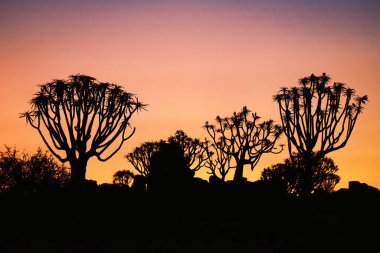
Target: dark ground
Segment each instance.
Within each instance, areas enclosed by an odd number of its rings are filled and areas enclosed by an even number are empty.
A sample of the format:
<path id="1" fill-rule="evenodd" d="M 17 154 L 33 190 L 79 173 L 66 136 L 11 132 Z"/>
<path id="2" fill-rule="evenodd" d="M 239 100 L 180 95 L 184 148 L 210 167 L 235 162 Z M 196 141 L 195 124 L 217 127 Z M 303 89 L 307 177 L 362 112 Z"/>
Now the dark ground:
<path id="1" fill-rule="evenodd" d="M 294 199 L 280 194 L 268 194 L 256 189 L 212 189 L 164 194 L 137 193 L 123 189 L 104 189 L 98 188 L 82 192 L 70 191 L 58 191 L 29 195 L 7 194 L 0 196 L 0 252 L 8 253 L 13 252 L 143 252 L 371 252 L 380 253 L 380 193 L 371 191 L 346 189 L 332 194 L 317 195 L 307 200 Z"/>

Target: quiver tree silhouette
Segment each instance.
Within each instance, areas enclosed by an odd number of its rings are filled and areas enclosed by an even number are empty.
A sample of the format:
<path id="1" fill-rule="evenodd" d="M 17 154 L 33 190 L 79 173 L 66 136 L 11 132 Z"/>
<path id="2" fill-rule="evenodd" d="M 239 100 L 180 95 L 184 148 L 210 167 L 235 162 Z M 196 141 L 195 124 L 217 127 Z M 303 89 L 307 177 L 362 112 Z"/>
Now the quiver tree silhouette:
<path id="1" fill-rule="evenodd" d="M 332 192 L 341 179 L 337 174 L 338 167 L 331 158 L 325 157 L 320 158 L 313 152 L 313 159 L 318 159 L 312 163 L 314 165 L 310 168 L 306 168 L 303 160 L 304 158 L 299 154 L 294 153 L 292 156 L 294 160 L 288 159 L 283 162 L 264 169 L 261 175 L 261 180 L 272 182 L 285 188 L 287 193 L 299 196 L 309 195 L 318 191 Z M 311 191 L 309 188 L 305 188 L 304 180 L 309 180 L 305 176 L 310 169 L 311 173 Z M 311 192 L 304 192 L 309 191 Z"/>
<path id="2" fill-rule="evenodd" d="M 205 150 L 206 150 L 206 156 L 207 158 L 204 166 L 209 170 L 206 172 L 216 179 L 220 179 L 221 181 L 225 181 L 226 175 L 229 173 L 230 169 L 234 167 L 231 163 L 232 159 L 232 156 L 225 152 L 223 152 L 222 147 L 223 143 L 222 142 L 219 142 L 215 143 L 207 143 Z"/>
<path id="3" fill-rule="evenodd" d="M 201 141 L 196 138 L 194 139 L 188 136 L 185 132 L 181 130 L 177 130 L 174 135 L 169 137 L 166 141 L 162 140 L 154 142 L 144 142 L 141 146 L 137 147 L 131 152 L 125 156 L 127 159 L 140 174 L 146 177 L 150 174 L 150 163 L 153 153 L 158 152 L 161 145 L 164 145 L 161 143 L 166 143 L 175 145 L 182 150 L 187 162 L 187 167 L 191 169 L 195 172 L 203 167 L 207 158 L 205 149 L 206 143 Z"/>
<path id="4" fill-rule="evenodd" d="M 113 176 L 113 184 L 115 184 L 123 186 L 129 186 L 132 182 L 134 178 L 134 174 L 131 171 L 127 170 L 119 170 L 121 171 L 117 171 Z"/>
<path id="5" fill-rule="evenodd" d="M 190 137 L 182 130 L 177 130 L 174 135 L 168 138 L 168 143 L 172 143 L 177 145 L 183 150 L 185 157 L 187 157 L 188 162 L 187 166 L 195 172 L 202 168 L 205 163 L 207 158 L 206 154 L 206 150 L 205 148 L 207 144 L 206 142 L 202 142 L 196 138 L 194 139 Z"/>
<path id="6" fill-rule="evenodd" d="M 278 151 L 274 151 L 278 148 L 274 147 L 276 142 L 282 133 L 282 129 L 280 125 L 274 123 L 272 119 L 261 123 L 258 122 L 260 118 L 256 113 L 252 113 L 245 105 L 239 113 L 234 112 L 233 116 L 223 118 L 217 116 L 216 121 L 216 125 L 209 124 L 207 120 L 204 126 L 212 140 L 215 148 L 234 158 L 235 167 L 234 181 L 243 181 L 243 171 L 244 165 L 249 165 L 252 171 L 264 153 L 270 153 L 279 154 L 283 149 L 283 145 L 280 145 L 281 149 Z"/>
<path id="7" fill-rule="evenodd" d="M 30 100 L 31 110 L 21 114 L 31 126 L 37 130 L 50 152 L 62 162 L 69 162 L 71 169 L 71 181 L 75 186 L 84 184 L 87 163 L 90 158 L 94 156 L 101 161 L 105 161 L 112 157 L 121 147 L 123 143 L 131 137 L 136 130 L 130 126 L 129 121 L 134 113 L 145 108 L 135 95 L 123 90 L 121 86 L 114 84 L 99 82 L 94 78 L 86 75 L 71 75 L 68 80 L 56 80 L 39 86 L 41 90 Z M 109 154 L 105 154 L 106 150 L 110 149 L 111 144 L 115 143 L 117 139 L 121 140 Z"/>
<path id="8" fill-rule="evenodd" d="M 62 187 L 69 181 L 69 176 L 68 169 L 61 164 L 58 163 L 51 154 L 44 152 L 39 148 L 36 153 L 31 155 L 26 153 L 21 153 L 15 149 L 6 147 L 6 150 L 0 152 L 0 192 L 10 192 L 8 191 L 23 193 L 32 193 L 44 189 L 48 189 L 53 187 L 57 188 Z"/>
<path id="9" fill-rule="evenodd" d="M 336 82 L 332 85 L 329 85 L 330 77 L 324 73 L 320 76 L 313 75 L 299 79 L 299 87 L 283 88 L 274 96 L 274 100 L 278 103 L 282 126 L 288 142 L 288 150 L 292 160 L 293 158 L 293 148 L 302 157 L 305 164 L 305 168 L 311 168 L 314 166 L 313 162 L 320 159 L 327 154 L 344 147 L 351 135 L 359 115 L 363 110 L 368 98 L 366 95 L 361 97 L 355 95 L 355 90 L 347 87 L 345 84 Z M 312 191 L 312 175 L 311 170 L 307 170 L 304 183 L 306 184 L 303 188 L 307 188 L 306 193 Z M 313 151 L 319 159 L 314 159 Z"/>
<path id="10" fill-rule="evenodd" d="M 125 156 L 128 161 L 133 165 L 134 169 L 140 173 L 142 175 L 146 177 L 149 175 L 150 164 L 152 157 L 153 153 L 157 152 L 159 150 L 160 144 L 160 143 L 165 141 L 160 141 L 158 142 L 146 142 L 141 145 L 142 146 L 137 147 L 131 152 L 129 153 Z"/>

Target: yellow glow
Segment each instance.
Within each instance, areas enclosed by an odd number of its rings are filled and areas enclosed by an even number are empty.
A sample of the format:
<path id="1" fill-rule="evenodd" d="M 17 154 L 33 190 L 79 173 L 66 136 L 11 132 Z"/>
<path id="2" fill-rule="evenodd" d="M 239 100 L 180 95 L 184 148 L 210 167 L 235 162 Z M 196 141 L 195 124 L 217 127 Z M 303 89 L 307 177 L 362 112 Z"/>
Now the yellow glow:
<path id="1" fill-rule="evenodd" d="M 148 111 L 134 116 L 131 123 L 138 128 L 135 135 L 109 162 L 101 163 L 92 158 L 89 163 L 87 177 L 101 182 L 110 182 L 114 171 L 132 168 L 122 156 L 144 141 L 166 138 L 178 129 L 183 129 L 189 136 L 203 138 L 207 135 L 201 128 L 206 120 L 213 121 L 216 115 L 227 116 L 246 105 L 265 119 L 279 120 L 276 104 L 271 99 L 282 85 L 295 85 L 299 77 L 325 72 L 331 76 L 333 81 L 345 82 L 361 95 L 368 94 L 370 102 L 359 120 L 347 146 L 331 155 L 340 168 L 341 182 L 338 187 L 347 187 L 349 180 L 359 180 L 380 188 L 380 152 L 377 146 L 380 139 L 380 92 L 377 73 L 380 68 L 380 40 L 376 23 L 355 13 L 343 12 L 340 17 L 329 11 L 324 12 L 323 21 L 308 9 L 301 11 L 294 6 L 289 9 L 279 10 L 271 6 L 229 6 L 225 3 L 218 6 L 199 4 L 175 4 L 138 6 L 121 5 L 82 7 L 74 8 L 74 4 L 41 8 L 11 7 L 1 12 L 0 46 L 0 143 L 31 152 L 43 144 L 38 134 L 17 115 L 29 108 L 28 101 L 37 90 L 36 85 L 57 78 L 66 78 L 71 74 L 81 73 L 93 76 L 102 81 L 114 82 L 137 94 L 142 101 L 149 104 Z M 285 152 L 280 155 L 265 155 L 253 172 L 246 172 L 250 180 L 257 180 L 264 167 L 281 161 L 288 156 Z"/>

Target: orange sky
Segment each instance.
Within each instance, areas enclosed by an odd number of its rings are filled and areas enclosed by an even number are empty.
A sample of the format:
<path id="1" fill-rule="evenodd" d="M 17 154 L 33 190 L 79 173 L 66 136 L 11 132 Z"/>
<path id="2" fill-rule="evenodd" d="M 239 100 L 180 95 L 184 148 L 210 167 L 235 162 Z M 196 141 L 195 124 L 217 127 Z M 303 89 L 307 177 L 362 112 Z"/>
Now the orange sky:
<path id="1" fill-rule="evenodd" d="M 279 120 L 276 104 L 271 99 L 282 85 L 294 85 L 300 77 L 325 72 L 334 80 L 346 83 L 361 95 L 368 94 L 370 102 L 359 120 L 347 146 L 331 155 L 340 168 L 339 174 L 342 179 L 338 187 L 346 187 L 349 180 L 358 180 L 380 188 L 380 153 L 377 143 L 380 138 L 380 90 L 377 75 L 380 68 L 380 7 L 379 1 L 310 1 L 215 1 L 130 1 L 38 1 L 0 1 L 0 143 L 30 152 L 43 145 L 39 135 L 17 115 L 29 108 L 28 101 L 37 90 L 36 85 L 57 78 L 66 78 L 71 74 L 81 73 L 93 76 L 102 81 L 114 82 L 137 94 L 142 101 L 149 104 L 148 111 L 135 116 L 131 123 L 137 127 L 137 132 L 112 159 L 105 163 L 97 162 L 93 157 L 88 167 L 87 178 L 109 183 L 115 170 L 132 168 L 122 156 L 144 141 L 166 138 L 178 129 L 182 129 L 191 136 L 203 138 L 206 134 L 201 127 L 206 120 L 212 121 L 216 115 L 228 116 L 245 105 L 265 119 Z M 281 155 L 264 155 L 253 172 L 244 172 L 250 180 L 257 180 L 264 167 L 281 161 L 289 155 L 284 151 Z M 285 143 L 284 137 L 280 142 Z"/>

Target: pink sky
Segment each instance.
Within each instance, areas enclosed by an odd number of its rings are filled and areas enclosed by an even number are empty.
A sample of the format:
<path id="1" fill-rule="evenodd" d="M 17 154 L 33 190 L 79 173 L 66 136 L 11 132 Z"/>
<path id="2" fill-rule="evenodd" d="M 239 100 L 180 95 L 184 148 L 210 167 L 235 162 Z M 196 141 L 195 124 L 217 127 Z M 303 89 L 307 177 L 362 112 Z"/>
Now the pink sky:
<path id="1" fill-rule="evenodd" d="M 39 135 L 17 115 L 29 108 L 28 101 L 37 90 L 36 85 L 78 73 L 90 75 L 101 81 L 114 82 L 137 94 L 142 101 L 149 104 L 148 111 L 135 116 L 131 123 L 137 127 L 137 132 L 112 159 L 102 164 L 93 157 L 88 167 L 87 178 L 103 182 L 111 182 L 114 171 L 133 168 L 123 156 L 142 142 L 166 138 L 178 129 L 182 129 L 192 137 L 205 138 L 206 134 L 201 127 L 206 120 L 212 121 L 216 115 L 228 116 L 246 105 L 265 119 L 279 120 L 279 115 L 272 97 L 282 85 L 294 85 L 299 78 L 314 73 L 318 75 L 325 71 L 335 81 L 343 82 L 356 89 L 359 95 L 368 94 L 370 102 L 359 120 L 347 147 L 330 155 L 340 167 L 339 175 L 342 179 L 339 187 L 346 187 L 349 180 L 358 180 L 380 188 L 380 152 L 377 147 L 380 136 L 380 90 L 377 76 L 380 68 L 380 7 L 376 1 L 323 1 L 316 4 L 311 1 L 290 1 L 286 4 L 280 1 L 193 1 L 189 4 L 175 1 L 127 3 L 120 1 L 47 1 L 0 2 L 0 143 L 33 153 L 39 146 L 44 147 Z M 257 180 L 264 167 L 281 161 L 289 155 L 285 151 L 280 155 L 265 155 L 253 172 L 244 172 L 250 180 Z M 197 176 L 205 176 L 205 171 Z M 287 142 L 282 138 L 281 143 Z"/>

